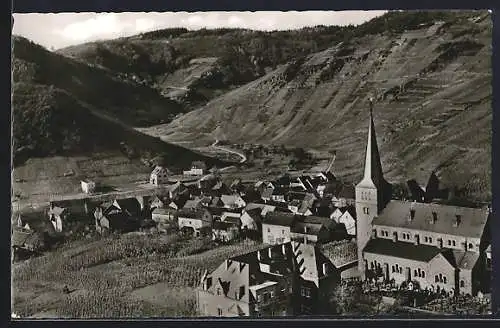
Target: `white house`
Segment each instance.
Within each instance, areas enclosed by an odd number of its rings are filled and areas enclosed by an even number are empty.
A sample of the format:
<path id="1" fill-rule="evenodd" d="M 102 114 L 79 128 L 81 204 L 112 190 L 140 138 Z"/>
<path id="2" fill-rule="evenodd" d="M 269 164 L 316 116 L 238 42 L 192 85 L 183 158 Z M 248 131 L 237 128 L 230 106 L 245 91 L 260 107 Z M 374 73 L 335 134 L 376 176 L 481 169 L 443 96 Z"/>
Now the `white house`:
<path id="1" fill-rule="evenodd" d="M 150 184 L 155 185 L 162 185 L 168 183 L 168 174 L 169 176 L 167 169 L 161 166 L 156 166 L 154 170 L 152 172 L 150 176 Z"/>
<path id="2" fill-rule="evenodd" d="M 205 173 L 206 169 L 206 165 L 204 162 L 200 161 L 196 161 L 194 162 L 193 162 L 191 167 L 190 170 L 186 171 L 183 171 L 183 174 L 186 175 L 197 176 L 201 176 Z"/>
<path id="3" fill-rule="evenodd" d="M 85 180 L 81 180 L 81 188 L 83 192 L 89 194 L 95 192 L 96 187 L 96 183 L 97 182 L 86 179 Z"/>
<path id="4" fill-rule="evenodd" d="M 330 215 L 330 218 L 334 220 L 334 221 L 338 223 L 339 218 L 343 215 L 343 211 L 339 208 L 336 208 L 334 212 Z"/>
<path id="5" fill-rule="evenodd" d="M 344 210 L 343 214 L 339 217 L 337 222 L 344 225 L 349 236 L 356 236 L 356 216 L 355 209 L 351 207 L 348 207 L 348 208 Z"/>

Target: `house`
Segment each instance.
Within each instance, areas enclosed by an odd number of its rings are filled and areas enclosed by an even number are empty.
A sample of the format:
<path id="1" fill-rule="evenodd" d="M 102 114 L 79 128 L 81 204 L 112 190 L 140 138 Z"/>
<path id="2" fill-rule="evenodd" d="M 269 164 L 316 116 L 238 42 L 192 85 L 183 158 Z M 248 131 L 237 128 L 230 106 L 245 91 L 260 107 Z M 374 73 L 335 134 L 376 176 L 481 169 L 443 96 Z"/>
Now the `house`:
<path id="1" fill-rule="evenodd" d="M 260 210 L 260 214 L 261 216 L 265 216 L 267 213 L 275 210 L 276 206 L 275 206 L 268 204 L 252 203 L 248 203 L 244 209 L 243 208 L 243 213 L 250 211 L 254 209 L 258 209 Z"/>
<path id="2" fill-rule="evenodd" d="M 187 196 L 180 196 L 173 200 L 169 203 L 168 207 L 174 209 L 174 210 L 178 210 L 184 207 L 186 203 L 189 199 Z"/>
<path id="3" fill-rule="evenodd" d="M 325 243 L 337 239 L 342 239 L 345 235 L 337 224 L 328 218 L 311 216 L 296 216 L 296 219 L 293 224 L 290 231 L 290 239 L 306 243 Z"/>
<path id="4" fill-rule="evenodd" d="M 340 278 L 333 265 L 321 252 L 317 247 L 294 242 L 290 242 L 282 244 L 271 246 L 249 253 L 229 258 L 222 263 L 212 272 L 203 274 L 200 285 L 197 289 L 197 307 L 200 316 L 237 317 L 279 316 L 307 314 L 319 314 L 327 312 L 325 306 L 329 291 L 339 282 Z"/>
<path id="5" fill-rule="evenodd" d="M 157 230 L 161 232 L 166 232 L 171 231 L 174 225 L 173 222 L 175 220 L 177 211 L 172 209 L 166 208 L 155 208 L 152 212 L 152 219 L 156 224 Z"/>
<path id="6" fill-rule="evenodd" d="M 209 207 L 217 208 L 221 208 L 224 207 L 224 203 L 222 202 L 221 198 L 216 196 L 212 198 L 209 204 Z"/>
<path id="7" fill-rule="evenodd" d="M 331 213 L 330 217 L 331 219 L 338 223 L 339 218 L 343 215 L 343 213 L 342 209 L 338 208 L 337 208 Z"/>
<path id="8" fill-rule="evenodd" d="M 259 181 L 255 183 L 254 188 L 258 193 L 262 195 L 263 191 L 267 189 L 274 189 L 275 187 L 273 184 L 273 183 L 265 181 Z"/>
<path id="9" fill-rule="evenodd" d="M 70 216 L 70 214 L 69 209 L 53 205 L 52 203 L 48 211 L 48 215 L 50 223 L 53 225 L 55 231 L 58 232 L 62 232 L 63 230 L 63 226 L 68 220 Z"/>
<path id="10" fill-rule="evenodd" d="M 333 204 L 337 207 L 342 207 L 353 206 L 355 203 L 355 187 L 352 185 L 345 184 L 341 184 L 337 189 L 337 190 L 333 196 L 332 200 Z"/>
<path id="11" fill-rule="evenodd" d="M 94 214 L 96 231 L 102 235 L 106 235 L 112 232 L 128 232 L 136 230 L 140 227 L 141 221 L 138 215 L 133 215 L 133 213 L 137 214 L 136 208 L 134 212 L 134 206 L 140 207 L 135 198 L 131 198 L 125 202 L 120 202 L 121 206 L 116 200 L 112 203 L 106 202 L 96 208 Z M 131 205 L 134 199 L 137 203 L 135 206 Z M 126 208 L 130 207 L 130 209 Z M 124 204 L 129 203 L 131 204 Z"/>
<path id="12" fill-rule="evenodd" d="M 153 170 L 150 175 L 150 181 L 149 179 L 150 184 L 158 186 L 158 185 L 162 185 L 167 184 L 169 180 L 168 181 L 169 174 L 168 170 L 162 166 L 156 166 Z"/>
<path id="13" fill-rule="evenodd" d="M 149 203 L 149 207 L 153 210 L 157 208 L 166 208 L 168 204 L 168 198 L 157 195 L 156 195 L 151 198 Z"/>
<path id="14" fill-rule="evenodd" d="M 262 225 L 262 239 L 263 243 L 272 245 L 285 243 L 291 241 L 291 230 L 296 220 L 296 216 L 292 213 L 268 212 L 264 218 Z"/>
<path id="15" fill-rule="evenodd" d="M 357 252 L 357 245 L 355 241 L 347 240 L 340 241 L 334 241 L 326 243 L 319 245 L 322 252 L 332 263 L 340 274 L 340 277 L 342 280 L 347 279 L 359 279 L 358 263 Z"/>
<path id="16" fill-rule="evenodd" d="M 184 175 L 193 176 L 202 176 L 205 172 L 207 168 L 205 163 L 201 161 L 194 161 L 191 166 L 190 170 L 186 171 L 183 172 Z"/>
<path id="17" fill-rule="evenodd" d="M 86 180 L 81 180 L 81 188 L 84 193 L 89 194 L 94 193 L 96 189 L 96 182 L 89 179 L 84 179 Z"/>
<path id="18" fill-rule="evenodd" d="M 326 198 L 322 198 L 324 199 L 318 199 L 314 201 L 311 210 L 313 214 L 313 215 L 323 217 L 331 217 L 332 215 L 336 209 L 333 205 L 330 199 Z"/>
<path id="19" fill-rule="evenodd" d="M 238 208 L 242 208 L 246 206 L 246 202 L 242 199 L 240 195 L 236 194 L 231 194 L 233 195 L 221 195 L 220 199 L 223 204 L 224 207 L 233 209 Z"/>
<path id="20" fill-rule="evenodd" d="M 191 234 L 195 236 L 199 236 L 205 233 L 211 229 L 213 220 L 212 215 L 207 209 L 190 209 L 188 210 L 183 210 L 179 211 L 178 216 L 178 225 L 179 229 L 185 233 Z"/>
<path id="21" fill-rule="evenodd" d="M 348 206 L 350 207 L 347 207 L 342 210 L 343 214 L 335 221 L 340 224 L 344 224 L 345 227 L 348 235 L 352 237 L 356 237 L 356 212 L 354 207 L 352 206 Z"/>
<path id="22" fill-rule="evenodd" d="M 220 218 L 220 221 L 227 222 L 231 222 L 238 225 L 239 226 L 241 226 L 241 219 L 240 221 L 242 214 L 238 211 L 230 211 L 224 210 Z"/>
<path id="23" fill-rule="evenodd" d="M 239 236 L 239 232 L 240 230 L 239 226 L 231 222 L 223 221 L 214 221 L 212 228 L 212 240 L 216 241 L 225 242 L 229 242 L 235 239 Z"/>
<path id="24" fill-rule="evenodd" d="M 266 201 L 266 202 L 271 200 L 273 195 L 274 189 L 275 188 L 267 188 L 262 191 L 261 196 L 262 200 Z"/>
<path id="25" fill-rule="evenodd" d="M 182 209 L 187 210 L 192 210 L 202 208 L 201 198 L 196 198 L 191 200 L 187 200 Z"/>
<path id="26" fill-rule="evenodd" d="M 263 210 L 260 208 L 254 208 L 247 210 L 245 209 L 243 213 L 240 218 L 242 231 L 243 230 L 254 231 L 260 231 L 262 226 L 263 217 L 262 216 Z"/>
<path id="27" fill-rule="evenodd" d="M 375 132 L 376 131 L 371 107 L 363 179 L 355 186 L 356 226 L 356 237 L 358 256 L 358 268 L 363 279 L 391 281 L 402 287 L 410 286 L 441 293 L 476 295 L 479 291 L 484 292 L 488 276 L 486 270 L 486 249 L 491 243 L 491 233 L 488 226 L 492 214 L 488 209 L 446 205 L 435 203 L 426 203 L 392 200 L 392 186 L 384 178 Z"/>
<path id="28" fill-rule="evenodd" d="M 273 188 L 271 196 L 271 200 L 277 202 L 285 202 L 287 201 L 286 197 L 287 193 L 287 190 L 284 188 L 278 187 L 274 189 Z M 263 199 L 265 198 L 263 197 L 262 197 Z"/>
<path id="29" fill-rule="evenodd" d="M 299 200 L 296 199 L 291 201 L 288 204 L 288 208 L 292 213 L 297 214 L 299 212 L 299 208 L 302 206 L 302 202 Z"/>
<path id="30" fill-rule="evenodd" d="M 142 210 L 140 201 L 137 198 L 131 197 L 132 198 L 115 199 L 114 203 L 113 201 L 113 206 L 117 208 L 117 209 L 131 217 L 138 219 L 142 217 Z"/>

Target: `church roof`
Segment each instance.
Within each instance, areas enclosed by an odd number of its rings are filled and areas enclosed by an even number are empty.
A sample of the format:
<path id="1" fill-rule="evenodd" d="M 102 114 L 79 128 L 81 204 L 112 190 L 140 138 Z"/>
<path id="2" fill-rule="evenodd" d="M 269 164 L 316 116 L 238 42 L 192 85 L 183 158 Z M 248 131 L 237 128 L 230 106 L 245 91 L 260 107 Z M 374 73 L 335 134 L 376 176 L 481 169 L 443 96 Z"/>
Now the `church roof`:
<path id="1" fill-rule="evenodd" d="M 426 245 L 415 245 L 412 243 L 399 241 L 395 242 L 390 239 L 376 238 L 370 240 L 362 252 L 367 253 L 383 255 L 399 258 L 402 258 L 426 263 L 433 259 L 433 258 L 444 250 L 437 247 Z"/>
<path id="2" fill-rule="evenodd" d="M 376 137 L 374 121 L 373 116 L 372 104 L 370 104 L 370 121 L 368 133 L 367 145 L 365 155 L 365 159 L 364 176 L 362 180 L 358 185 L 365 187 L 382 187 L 387 183 L 384 178 L 381 163 L 379 151 Z"/>
<path id="3" fill-rule="evenodd" d="M 379 215 L 373 221 L 373 226 L 383 226 L 403 228 L 468 237 L 471 238 L 479 238 L 481 237 L 489 216 L 489 212 L 483 209 L 428 203 L 421 203 L 404 201 L 392 200 L 386 206 Z M 409 219 L 411 209 L 415 210 L 413 219 Z M 456 226 L 457 215 L 461 216 L 459 222 Z M 436 220 L 434 221 L 434 216 L 434 212 Z"/>

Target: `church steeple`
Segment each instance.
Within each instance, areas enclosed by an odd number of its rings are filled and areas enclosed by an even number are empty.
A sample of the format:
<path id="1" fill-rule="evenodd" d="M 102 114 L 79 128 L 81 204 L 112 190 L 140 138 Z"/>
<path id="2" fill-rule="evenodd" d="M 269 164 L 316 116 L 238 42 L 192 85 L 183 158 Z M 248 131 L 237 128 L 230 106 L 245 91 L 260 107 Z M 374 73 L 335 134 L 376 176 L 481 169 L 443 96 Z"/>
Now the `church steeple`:
<path id="1" fill-rule="evenodd" d="M 383 174 L 379 151 L 376 136 L 374 123 L 373 116 L 373 101 L 374 100 L 370 99 L 370 118 L 367 143 L 365 156 L 364 175 L 362 180 L 359 185 L 367 187 L 372 187 L 383 188 L 386 183 Z"/>
<path id="2" fill-rule="evenodd" d="M 384 179 L 378 146 L 375 131 L 373 116 L 373 100 L 370 98 L 370 118 L 365 157 L 364 174 L 363 178 L 356 186 L 356 214 L 357 218 L 356 227 L 356 239 L 358 251 L 358 269 L 364 278 L 367 267 L 363 257 L 363 251 L 372 236 L 373 230 L 372 222 L 384 208 L 391 197 L 391 185 Z"/>

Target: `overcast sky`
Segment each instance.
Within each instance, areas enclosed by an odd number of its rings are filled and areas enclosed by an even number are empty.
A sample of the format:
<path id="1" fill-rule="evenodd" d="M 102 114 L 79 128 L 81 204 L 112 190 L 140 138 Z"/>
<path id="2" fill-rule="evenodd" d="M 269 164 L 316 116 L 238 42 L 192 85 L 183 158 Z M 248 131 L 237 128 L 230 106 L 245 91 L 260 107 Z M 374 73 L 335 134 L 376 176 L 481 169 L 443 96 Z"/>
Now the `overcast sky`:
<path id="1" fill-rule="evenodd" d="M 195 12 L 191 13 L 183 12 L 149 13 L 93 13 L 23 14 L 14 14 L 14 21 L 13 34 L 20 35 L 25 37 L 48 48 L 59 48 L 94 40 L 115 38 L 168 27 L 185 27 L 189 29 L 232 27 L 265 30 L 295 29 L 307 26 L 326 25 L 338 25 L 359 24 L 384 13 L 384 11 L 313 11 L 291 12 Z"/>

